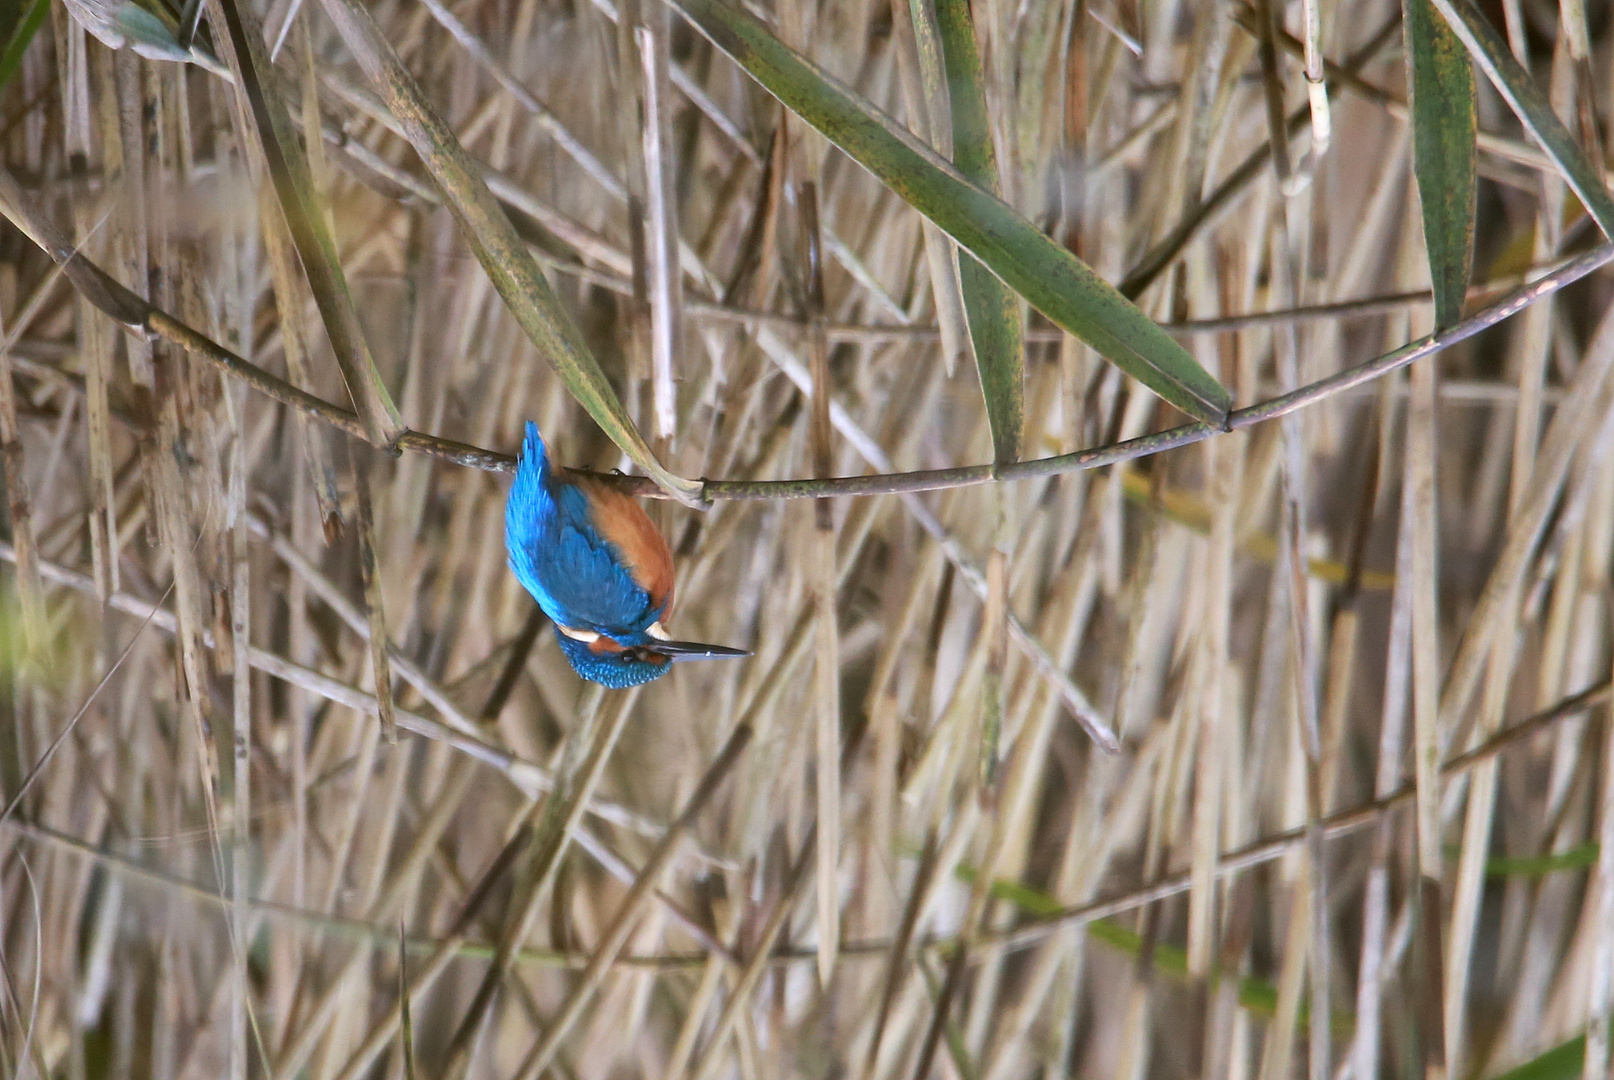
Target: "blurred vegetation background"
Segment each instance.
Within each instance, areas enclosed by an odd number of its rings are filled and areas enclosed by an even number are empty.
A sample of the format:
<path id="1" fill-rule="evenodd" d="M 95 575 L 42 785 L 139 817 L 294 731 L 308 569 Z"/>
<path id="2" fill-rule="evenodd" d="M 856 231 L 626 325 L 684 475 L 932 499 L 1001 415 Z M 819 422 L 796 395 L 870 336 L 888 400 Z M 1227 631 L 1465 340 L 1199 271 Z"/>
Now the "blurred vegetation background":
<path id="1" fill-rule="evenodd" d="M 1581 0 L 772 0 L 267 0 L 164 6 L 127 0 L 0 1 L 0 442 L 7 498 L 0 557 L 0 1074 L 9 1077 L 958 1077 L 1605 1076 L 1614 1003 L 1614 739 L 1609 736 L 1614 389 L 1605 150 L 1614 109 L 1609 5 Z M 677 636 L 752 648 L 751 660 L 687 665 L 641 690 L 608 693 L 578 681 L 504 561 L 504 474 L 529 418 L 559 459 L 642 493 L 678 557 Z"/>

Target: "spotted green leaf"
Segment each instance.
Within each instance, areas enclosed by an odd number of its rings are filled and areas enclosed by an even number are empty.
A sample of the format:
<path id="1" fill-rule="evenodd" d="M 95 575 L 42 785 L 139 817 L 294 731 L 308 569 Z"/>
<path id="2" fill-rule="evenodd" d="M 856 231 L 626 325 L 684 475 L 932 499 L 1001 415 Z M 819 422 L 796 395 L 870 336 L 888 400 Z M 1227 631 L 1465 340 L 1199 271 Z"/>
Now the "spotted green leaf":
<path id="1" fill-rule="evenodd" d="M 1614 205 L 1597 164 L 1592 162 L 1554 112 L 1547 97 L 1515 57 L 1490 21 L 1468 0 L 1432 0 L 1435 7 L 1526 128 L 1550 158 L 1606 236 L 1614 239 Z"/>

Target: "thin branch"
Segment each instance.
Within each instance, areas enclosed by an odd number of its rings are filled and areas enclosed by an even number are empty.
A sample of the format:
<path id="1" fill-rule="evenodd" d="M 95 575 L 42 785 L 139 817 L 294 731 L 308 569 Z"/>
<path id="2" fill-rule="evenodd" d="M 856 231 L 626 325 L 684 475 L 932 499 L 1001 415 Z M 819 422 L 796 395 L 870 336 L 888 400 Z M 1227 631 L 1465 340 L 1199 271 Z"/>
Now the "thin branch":
<path id="1" fill-rule="evenodd" d="M 1107 918 L 1189 890 L 1190 875 L 1183 871 L 1125 894 L 1070 908 L 982 938 L 1008 950 L 1027 948 L 1058 930 Z M 1502 730 L 1472 750 L 1448 759 L 1439 770 L 1444 780 L 1464 773 L 1508 748 L 1561 721 L 1606 703 L 1614 693 L 1614 681 L 1605 680 Z M 1324 817 L 1318 825 L 1324 839 L 1335 839 L 1379 821 L 1388 812 L 1414 799 L 1415 785 L 1408 782 L 1388 795 Z M 1302 826 L 1254 842 L 1223 855 L 1216 868 L 1220 878 L 1280 858 L 1305 843 L 1307 828 Z M 931 945 L 947 945 L 944 940 Z"/>
<path id="2" fill-rule="evenodd" d="M 0 168 L 0 210 L 61 265 L 76 288 L 99 309 L 132 331 L 152 334 L 179 345 L 273 399 L 323 421 L 356 438 L 364 439 L 364 427 L 354 413 L 302 390 L 260 368 L 128 290 L 64 240 L 33 209 L 11 175 Z M 989 464 L 866 476 L 755 481 L 704 480 L 699 499 L 762 501 L 799 498 L 860 497 L 976 486 L 993 482 L 1046 477 L 1107 466 L 1198 443 L 1222 431 L 1205 424 L 1191 423 L 1140 437 L 1062 455 L 999 466 Z M 1545 297 L 1614 262 L 1614 242 L 1591 249 L 1450 328 L 1301 387 L 1230 413 L 1226 431 L 1236 431 L 1294 412 L 1371 381 L 1490 329 Z M 514 472 L 514 456 L 411 430 L 403 433 L 394 444 L 398 450 L 425 454 L 451 463 L 492 472 Z M 648 477 L 596 474 L 598 478 L 634 496 L 665 499 L 667 495 Z"/>
<path id="3" fill-rule="evenodd" d="M 1057 931 L 1109 918 L 1188 891 L 1189 876 L 1182 872 L 1125 893 L 1058 912 L 1010 928 L 982 934 L 977 942 L 1012 951 L 1031 947 Z M 198 901 L 223 907 L 230 899 L 203 885 L 145 864 L 31 820 L 12 818 L 0 822 L 0 828 L 89 858 L 126 878 L 145 881 Z M 1473 749 L 1446 760 L 1440 771 L 1445 780 L 1457 776 L 1559 723 L 1607 703 L 1614 694 L 1614 681 L 1605 680 L 1505 728 Z M 247 898 L 246 905 L 255 912 L 371 940 L 379 946 L 395 943 L 397 930 L 360 920 L 325 914 L 261 898 Z M 1320 822 L 1325 839 L 1334 839 L 1362 830 L 1413 798 L 1414 788 L 1409 783 L 1384 796 L 1329 815 Z M 1220 878 L 1275 860 L 1305 842 L 1303 826 L 1264 838 L 1223 855 L 1216 869 Z M 619 955 L 614 962 L 621 966 L 665 971 L 698 969 L 706 961 L 706 954 L 693 952 L 657 955 Z M 593 958 L 589 953 L 523 948 L 512 956 L 517 963 L 584 969 Z M 409 937 L 406 945 L 415 952 L 433 951 L 450 942 L 454 955 L 487 960 L 494 954 L 494 946 L 456 937 L 452 939 Z M 890 938 L 844 941 L 838 951 L 843 958 L 888 960 L 895 945 Z M 762 966 L 816 962 L 817 947 L 779 949 L 754 955 Z M 957 939 L 942 936 L 918 943 L 918 947 L 934 951 L 949 949 Z M 802 851 L 812 851 L 810 835 Z"/>

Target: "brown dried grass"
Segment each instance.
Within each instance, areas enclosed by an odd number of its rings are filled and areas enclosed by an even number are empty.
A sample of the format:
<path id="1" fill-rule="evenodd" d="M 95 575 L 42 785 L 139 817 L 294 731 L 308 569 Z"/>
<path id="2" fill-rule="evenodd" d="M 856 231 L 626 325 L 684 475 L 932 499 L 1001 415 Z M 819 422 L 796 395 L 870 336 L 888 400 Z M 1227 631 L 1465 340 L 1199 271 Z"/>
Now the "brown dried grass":
<path id="1" fill-rule="evenodd" d="M 691 665 L 635 695 L 600 695 L 577 682 L 503 562 L 501 477 L 412 454 L 389 459 L 174 348 L 121 333 L 9 225 L 0 234 L 0 431 L 9 485 L 0 784 L 0 1055 L 4 1076 L 515 1076 L 540 1043 L 551 1075 L 962 1077 L 1493 1073 L 1540 1056 L 1607 1017 L 1614 909 L 1614 785 L 1605 687 L 1614 527 L 1608 281 L 1598 276 L 1403 374 L 1271 423 L 1106 470 L 929 494 L 836 500 L 829 522 L 802 501 L 719 502 L 707 513 L 657 506 L 680 563 L 679 634 L 753 647 L 749 662 Z M 371 14 L 504 199 L 637 421 L 675 473 L 735 480 L 822 475 L 811 419 L 829 398 L 833 475 L 987 462 L 992 448 L 955 298 L 935 301 L 938 235 L 860 169 L 810 140 L 791 168 L 819 177 L 827 354 L 815 368 L 791 209 L 766 172 L 780 108 L 652 0 L 620 5 L 645 31 L 619 31 L 611 3 L 377 3 Z M 328 401 L 349 402 L 295 255 L 251 182 L 253 134 L 229 84 L 203 71 L 107 51 L 56 7 L 4 96 L 4 165 L 87 256 L 201 333 Z M 1268 137 L 1255 44 L 1222 5 L 976 2 L 1006 198 L 1117 282 Z M 1139 303 L 1165 322 L 1279 313 L 1183 339 L 1246 405 L 1396 347 L 1430 327 L 1398 47 L 1386 48 L 1333 96 L 1334 141 L 1321 158 L 1289 145 L 1303 184 L 1286 196 L 1264 166 L 1209 218 Z M 279 56 L 292 116 L 327 130 L 305 149 L 376 364 L 410 429 L 509 452 L 532 417 L 567 463 L 625 467 L 518 330 L 321 12 L 304 5 Z M 1478 282 L 1503 282 L 1588 243 L 1561 182 L 1483 87 Z M 1088 350 L 1032 326 L 1023 453 L 1036 458 L 1143 434 L 1178 422 Z M 900 117 L 929 107 L 907 4 L 778 1 L 776 22 L 825 66 Z M 1592 20 L 1594 59 L 1578 65 L 1545 0 L 1518 4 L 1538 79 L 1610 117 L 1606 14 Z M 1394 1 L 1319 2 L 1327 56 L 1348 57 L 1398 13 Z M 657 845 L 739 725 L 755 733 L 677 851 Z M 1417 812 L 1447 838 L 1435 926 L 1418 920 Z M 1067 711 L 1074 694 L 1121 735 L 1120 755 L 1099 753 Z M 377 722 L 376 666 L 392 669 L 398 741 Z M 638 122 L 647 87 L 666 99 L 660 152 Z M 682 238 L 660 264 L 634 229 Z M 1288 60 L 1287 107 L 1305 102 L 1298 60 Z M 293 8 L 277 0 L 258 15 L 276 36 Z M 823 782 L 839 718 L 840 783 Z M 669 69 L 638 63 L 643 44 L 667 50 Z M 1283 243 L 1299 255 L 1299 296 L 1286 278 Z"/>

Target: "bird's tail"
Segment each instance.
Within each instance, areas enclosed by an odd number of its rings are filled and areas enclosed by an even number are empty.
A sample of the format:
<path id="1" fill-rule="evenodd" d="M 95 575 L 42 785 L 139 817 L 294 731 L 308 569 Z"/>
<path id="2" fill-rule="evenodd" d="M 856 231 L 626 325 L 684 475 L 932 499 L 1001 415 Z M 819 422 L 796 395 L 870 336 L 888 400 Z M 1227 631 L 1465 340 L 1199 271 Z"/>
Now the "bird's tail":
<path id="1" fill-rule="evenodd" d="M 534 421 L 526 421 L 524 441 L 518 469 L 518 478 L 530 469 L 540 483 L 548 481 L 550 466 L 546 446 Z"/>
<path id="2" fill-rule="evenodd" d="M 535 531 L 550 479 L 550 462 L 537 425 L 529 420 L 526 425 L 523 446 L 506 509 L 506 539 L 512 566 L 519 574 L 523 566 L 517 566 L 519 560 L 530 560 Z"/>

